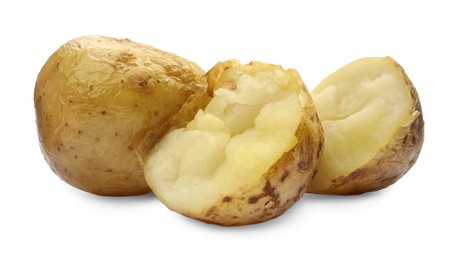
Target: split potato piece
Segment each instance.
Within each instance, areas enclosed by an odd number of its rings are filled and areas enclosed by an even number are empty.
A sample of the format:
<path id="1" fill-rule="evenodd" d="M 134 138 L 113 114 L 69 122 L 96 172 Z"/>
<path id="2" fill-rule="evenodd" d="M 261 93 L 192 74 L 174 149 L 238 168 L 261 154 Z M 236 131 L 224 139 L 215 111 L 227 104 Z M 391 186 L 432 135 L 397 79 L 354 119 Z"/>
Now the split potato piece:
<path id="1" fill-rule="evenodd" d="M 323 126 L 325 137 L 325 145 L 324 152 L 319 165 L 319 170 L 308 189 L 309 193 L 337 194 L 343 195 L 356 194 L 382 189 L 394 183 L 404 175 L 415 163 L 421 150 L 424 137 L 424 125 L 419 97 L 412 83 L 401 66 L 391 58 L 363 58 L 349 64 L 327 77 L 311 92 Z"/>
<path id="2" fill-rule="evenodd" d="M 66 182 L 82 190 L 101 195 L 110 195 L 114 196 L 143 194 L 151 192 L 145 180 L 142 168 L 136 152 L 141 141 L 152 130 L 166 132 L 171 125 L 163 125 L 185 107 L 195 114 L 201 106 L 206 106 L 201 101 L 207 100 L 207 85 L 204 71 L 194 63 L 173 54 L 125 39 L 118 39 L 100 36 L 86 36 L 69 41 L 58 49 L 48 60 L 38 75 L 34 95 L 38 132 L 42 151 L 52 170 Z"/>
<path id="3" fill-rule="evenodd" d="M 153 148 L 145 159 L 145 177 L 157 197 L 170 209 L 182 214 L 205 222 L 228 226 L 251 224 L 265 221 L 280 215 L 295 203 L 304 193 L 316 169 L 322 148 L 323 134 L 312 100 L 297 72 L 291 69 L 285 70 L 278 66 L 258 62 L 242 65 L 233 60 L 219 63 L 208 72 L 209 89 L 213 91 L 213 98 L 204 110 L 200 110 L 186 126 L 170 131 Z"/>

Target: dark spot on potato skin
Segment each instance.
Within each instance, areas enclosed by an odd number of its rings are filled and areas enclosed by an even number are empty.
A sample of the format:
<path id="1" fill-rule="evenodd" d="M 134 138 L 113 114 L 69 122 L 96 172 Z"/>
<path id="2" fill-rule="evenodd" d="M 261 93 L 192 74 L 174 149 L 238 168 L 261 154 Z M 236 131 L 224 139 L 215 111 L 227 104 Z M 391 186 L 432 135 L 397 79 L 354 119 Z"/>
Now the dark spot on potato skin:
<path id="1" fill-rule="evenodd" d="M 134 150 L 133 149 L 133 145 L 132 144 L 130 145 L 126 148 L 130 151 Z"/>
<path id="2" fill-rule="evenodd" d="M 102 111 L 101 112 L 102 115 L 106 115 L 107 112 L 104 110 Z"/>
<path id="3" fill-rule="evenodd" d="M 264 195 L 265 196 L 274 197 L 279 196 L 275 193 L 275 189 L 272 186 L 270 182 L 270 181 L 267 180 L 263 189 Z"/>
<path id="4" fill-rule="evenodd" d="M 259 199 L 257 196 L 253 196 L 249 198 L 248 201 L 249 204 L 255 204 Z"/>
<path id="5" fill-rule="evenodd" d="M 146 89 L 148 85 L 148 83 L 149 83 L 147 79 L 143 79 L 138 82 L 138 86 L 143 89 Z"/>
<path id="6" fill-rule="evenodd" d="M 411 135 L 411 139 L 410 142 L 411 140 L 411 145 L 413 145 L 417 143 L 417 136 L 415 135 Z"/>
<path id="7" fill-rule="evenodd" d="M 270 209 L 274 209 L 280 206 L 279 194 L 276 191 L 276 190 L 275 186 L 272 185 L 270 181 L 267 180 L 263 189 L 264 195 L 263 193 L 263 197 L 270 197 L 269 201 L 265 205 L 265 210 Z"/>
<path id="8" fill-rule="evenodd" d="M 124 51 L 122 51 L 119 55 L 119 56 L 116 61 L 116 62 L 123 63 L 128 63 L 133 59 L 135 59 L 134 54 Z"/>
<path id="9" fill-rule="evenodd" d="M 308 164 L 307 160 L 302 159 L 298 164 L 298 168 L 300 172 L 306 172 L 308 168 Z"/>
<path id="10" fill-rule="evenodd" d="M 222 201 L 226 203 L 228 203 L 232 201 L 232 197 L 229 196 L 225 196 Z"/>
<path id="11" fill-rule="evenodd" d="M 284 182 L 286 178 L 290 175 L 290 171 L 286 169 L 285 169 L 282 176 L 281 175 L 281 179 L 280 179 L 282 183 Z"/>
<path id="12" fill-rule="evenodd" d="M 206 212 L 205 217 L 209 217 L 213 215 L 214 215 L 217 210 L 217 208 L 218 207 L 214 206 L 212 207 Z"/>

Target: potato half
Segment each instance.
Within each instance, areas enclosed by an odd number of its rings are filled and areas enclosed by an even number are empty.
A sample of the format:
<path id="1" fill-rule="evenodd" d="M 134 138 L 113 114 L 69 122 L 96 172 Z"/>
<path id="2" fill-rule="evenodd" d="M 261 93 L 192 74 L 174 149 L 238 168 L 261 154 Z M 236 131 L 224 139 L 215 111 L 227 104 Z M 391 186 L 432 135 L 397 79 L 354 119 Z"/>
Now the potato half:
<path id="1" fill-rule="evenodd" d="M 118 39 L 100 36 L 86 36 L 69 41 L 58 49 L 48 60 L 39 73 L 36 83 L 34 97 L 38 131 L 42 152 L 53 171 L 68 183 L 82 190 L 101 195 L 111 195 L 115 196 L 144 194 L 151 191 L 146 182 L 136 152 L 140 143 L 148 132 L 155 130 L 168 131 L 164 124 L 187 104 L 193 100 L 205 99 L 207 86 L 205 72 L 195 64 L 176 55 L 125 39 Z M 200 108 L 193 106 L 194 114 Z"/>
<path id="2" fill-rule="evenodd" d="M 226 61 L 218 64 L 208 72 L 209 88 L 213 91 L 213 98 L 204 110 L 200 110 L 186 126 L 170 131 L 153 148 L 145 160 L 145 174 L 147 181 L 158 198 L 170 209 L 192 218 L 207 222 L 226 226 L 252 224 L 265 221 L 280 215 L 295 203 L 304 193 L 316 169 L 322 148 L 323 134 L 312 100 L 297 72 L 291 69 L 285 70 L 278 66 L 258 62 L 242 65 L 235 61 Z"/>
<path id="3" fill-rule="evenodd" d="M 424 125 L 420 102 L 416 90 L 401 66 L 390 57 L 382 58 L 363 58 L 349 64 L 327 77 L 313 90 L 312 95 L 324 129 L 325 139 L 324 153 L 319 164 L 319 170 L 308 189 L 309 193 L 337 194 L 343 195 L 356 194 L 382 189 L 392 184 L 402 177 L 412 166 L 416 161 L 421 150 L 424 137 Z"/>

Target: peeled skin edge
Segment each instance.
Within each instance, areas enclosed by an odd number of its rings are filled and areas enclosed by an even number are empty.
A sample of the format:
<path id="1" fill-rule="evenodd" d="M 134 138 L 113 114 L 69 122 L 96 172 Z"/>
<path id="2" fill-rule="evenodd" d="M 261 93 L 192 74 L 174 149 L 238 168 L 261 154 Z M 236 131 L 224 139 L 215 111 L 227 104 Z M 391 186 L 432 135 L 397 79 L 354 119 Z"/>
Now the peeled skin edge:
<path id="1" fill-rule="evenodd" d="M 208 72 L 208 85 L 213 94 L 213 98 L 204 110 L 199 111 L 184 127 L 167 132 L 145 157 L 145 178 L 158 198 L 170 209 L 186 216 L 206 222 L 225 226 L 246 225 L 266 221 L 282 214 L 289 208 L 304 194 L 315 171 L 322 148 L 323 134 L 312 100 L 297 72 L 293 70 L 284 70 L 278 66 L 256 62 L 241 66 L 237 61 L 232 60 L 219 63 Z"/>
<path id="2" fill-rule="evenodd" d="M 318 172 L 308 189 L 308 193 L 347 195 L 358 194 L 383 189 L 399 180 L 415 163 L 420 153 L 424 138 L 424 124 L 421 106 L 417 92 L 415 88 L 402 67 L 390 57 L 382 58 L 364 58 L 353 62 L 345 66 L 325 79 L 311 92 L 324 129 L 325 139 L 325 145 Z"/>
<path id="3" fill-rule="evenodd" d="M 145 180 L 142 167 L 138 159 L 138 152 L 141 142 L 149 132 L 166 132 L 168 127 L 172 127 L 171 120 L 180 111 L 194 109 L 193 114 L 200 108 L 189 103 L 197 104 L 207 99 L 206 94 L 207 84 L 204 71 L 196 64 L 174 54 L 166 52 L 126 39 L 119 39 L 102 36 L 84 36 L 72 40 L 64 44 L 52 54 L 41 70 L 37 78 L 34 95 L 34 100 L 39 140 L 42 152 L 51 169 L 63 180 L 74 187 L 97 195 L 118 196 L 140 195 L 151 192 Z M 195 99 L 192 103 L 190 97 Z M 183 108 L 187 104 L 187 109 Z"/>

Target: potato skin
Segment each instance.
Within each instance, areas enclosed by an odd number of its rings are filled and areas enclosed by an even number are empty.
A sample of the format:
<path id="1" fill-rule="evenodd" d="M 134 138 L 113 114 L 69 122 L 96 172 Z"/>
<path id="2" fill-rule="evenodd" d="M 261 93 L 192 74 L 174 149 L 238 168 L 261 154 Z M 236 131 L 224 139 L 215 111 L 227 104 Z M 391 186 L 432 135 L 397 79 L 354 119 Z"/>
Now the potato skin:
<path id="1" fill-rule="evenodd" d="M 37 128 L 42 152 L 51 169 L 66 182 L 82 190 L 99 195 L 119 196 L 138 195 L 150 192 L 136 154 L 140 142 L 149 131 L 157 128 L 180 110 L 182 106 L 197 89 L 206 89 L 207 85 L 203 70 L 195 64 L 176 55 L 125 39 L 118 39 L 101 36 L 86 36 L 69 41 L 61 46 L 48 60 L 41 70 L 37 78 L 34 95 Z"/>
<path id="2" fill-rule="evenodd" d="M 269 220 L 281 215 L 302 197 L 317 170 L 318 162 L 323 146 L 323 131 L 311 97 L 297 72 L 291 69 L 287 71 L 291 78 L 290 84 L 298 84 L 304 87 L 305 106 L 301 121 L 296 132 L 298 143 L 290 151 L 286 153 L 263 175 L 263 179 L 256 186 L 246 187 L 232 194 L 225 194 L 216 200 L 214 205 L 204 210 L 200 216 L 191 216 L 201 221 L 224 226 L 235 226 L 259 223 Z M 208 72 L 209 89 L 216 89 L 215 84 L 224 70 L 238 65 L 236 61 L 233 60 L 219 63 Z M 269 67 L 274 65 L 256 62 L 251 62 L 252 66 Z"/>
<path id="3" fill-rule="evenodd" d="M 347 175 L 338 177 L 332 180 L 332 185 L 325 189 L 318 190 L 312 189 L 308 189 L 308 193 L 340 195 L 354 195 L 383 189 L 391 185 L 404 176 L 407 171 L 415 164 L 422 148 L 424 137 L 424 123 L 421 105 L 418 94 L 413 84 L 402 67 L 398 63 L 391 59 L 394 65 L 406 83 L 405 86 L 409 89 L 413 102 L 413 106 L 410 117 L 405 121 L 388 144 L 376 154 L 374 158 L 364 165 Z"/>

